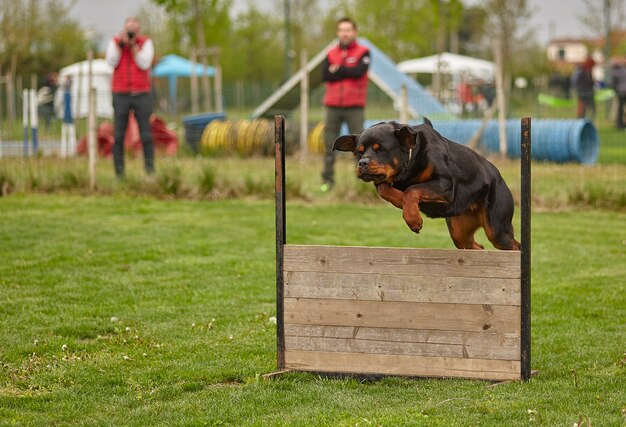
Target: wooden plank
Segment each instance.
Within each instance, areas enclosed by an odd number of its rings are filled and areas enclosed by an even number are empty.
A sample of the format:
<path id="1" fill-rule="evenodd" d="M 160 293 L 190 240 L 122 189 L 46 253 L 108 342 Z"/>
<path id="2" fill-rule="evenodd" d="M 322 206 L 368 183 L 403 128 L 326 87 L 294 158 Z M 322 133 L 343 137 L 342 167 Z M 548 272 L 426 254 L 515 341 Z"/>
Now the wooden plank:
<path id="1" fill-rule="evenodd" d="M 474 332 L 419 330 L 391 328 L 348 327 L 285 324 L 286 345 L 289 350 L 360 352 L 367 353 L 394 354 L 433 355 L 508 360 L 520 360 L 520 333 L 512 333 Z"/>
<path id="2" fill-rule="evenodd" d="M 285 351 L 286 368 L 305 371 L 373 375 L 391 375 L 425 377 L 456 377 L 492 380 L 511 380 L 520 379 L 520 361 L 511 361 L 442 357 L 415 356 L 397 355 L 327 352 Z"/>
<path id="3" fill-rule="evenodd" d="M 352 273 L 392 273 L 398 275 L 428 275 L 443 276 L 520 278 L 520 251 L 492 251 L 391 248 L 359 247 L 319 246 L 285 245 L 284 271 L 302 271 Z"/>
<path id="4" fill-rule="evenodd" d="M 296 350 L 311 351 L 352 353 L 377 354 L 388 354 L 422 356 L 430 356 L 434 357 L 438 356 L 464 358 L 463 346 L 450 344 L 422 343 L 398 342 L 392 342 L 368 340 L 347 339 L 299 337 L 295 336 L 287 336 L 285 340 L 285 347 L 286 351 Z"/>
<path id="5" fill-rule="evenodd" d="M 349 326 L 443 330 L 454 331 L 482 331 L 516 333 L 520 331 L 520 309 L 512 306 L 457 304 L 448 304 L 397 302 L 359 301 L 323 299 L 284 298 L 285 323 L 299 324 Z"/>
<path id="6" fill-rule="evenodd" d="M 285 271 L 285 297 L 350 299 L 380 301 L 397 301 L 509 305 L 520 306 L 520 280 L 508 278 L 484 278 L 417 275 L 413 276 L 376 273 L 342 273 Z"/>
<path id="7" fill-rule="evenodd" d="M 496 346 L 490 347 L 479 342 L 477 348 L 469 345 L 455 344 L 431 343 L 392 341 L 363 340 L 351 338 L 336 338 L 314 337 L 286 336 L 285 347 L 286 351 L 293 350 L 377 354 L 388 354 L 442 357 L 469 358 L 499 360 L 519 360 L 520 347 L 514 343 L 508 346 Z"/>

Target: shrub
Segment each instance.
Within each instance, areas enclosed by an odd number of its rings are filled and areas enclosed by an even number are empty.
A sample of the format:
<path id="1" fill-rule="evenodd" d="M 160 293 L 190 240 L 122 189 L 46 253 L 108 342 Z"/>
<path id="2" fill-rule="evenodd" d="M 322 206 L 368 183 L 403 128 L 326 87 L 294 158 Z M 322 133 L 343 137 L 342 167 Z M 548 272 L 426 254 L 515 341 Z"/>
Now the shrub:
<path id="1" fill-rule="evenodd" d="M 583 205 L 598 208 L 604 208 L 621 210 L 626 206 L 626 192 L 613 189 L 608 189 L 602 186 L 589 184 L 585 184 L 571 189 L 568 194 L 568 203 L 574 205 Z"/>
<path id="2" fill-rule="evenodd" d="M 84 178 L 78 172 L 74 171 L 66 170 L 61 175 L 59 184 L 59 188 L 65 190 L 77 190 L 84 187 L 86 182 Z"/>
<path id="3" fill-rule="evenodd" d="M 8 195 L 13 189 L 14 183 L 10 176 L 6 173 L 0 171 L 0 197 Z"/>
<path id="4" fill-rule="evenodd" d="M 181 192 L 182 186 L 181 168 L 177 166 L 173 167 L 169 167 L 161 170 L 159 174 L 157 182 L 159 187 L 163 194 L 167 195 L 176 196 Z"/>
<path id="5" fill-rule="evenodd" d="M 244 183 L 243 194 L 255 196 L 261 198 L 266 198 L 271 197 L 274 193 L 274 183 L 269 181 L 262 176 L 255 178 L 247 174 L 244 179 Z"/>
<path id="6" fill-rule="evenodd" d="M 202 195 L 206 195 L 210 193 L 215 189 L 216 185 L 216 174 L 213 168 L 209 165 L 204 165 L 202 169 L 199 177 L 197 182 L 198 186 L 199 193 Z"/>
<path id="7" fill-rule="evenodd" d="M 32 169 L 29 169 L 29 174 L 27 179 L 26 186 L 27 190 L 34 191 L 40 190 L 42 186 L 42 184 L 41 175 L 38 173 L 34 173 Z"/>

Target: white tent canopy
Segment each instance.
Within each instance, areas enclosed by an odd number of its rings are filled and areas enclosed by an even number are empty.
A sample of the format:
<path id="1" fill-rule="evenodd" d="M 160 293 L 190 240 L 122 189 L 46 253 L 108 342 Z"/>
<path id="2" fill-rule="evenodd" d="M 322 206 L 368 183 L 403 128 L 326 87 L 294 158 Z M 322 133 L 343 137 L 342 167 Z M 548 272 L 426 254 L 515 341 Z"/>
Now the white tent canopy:
<path id="1" fill-rule="evenodd" d="M 439 55 L 434 55 L 426 57 L 408 60 L 399 63 L 397 66 L 400 71 L 407 74 L 420 73 L 424 73 L 433 74 L 437 73 L 438 63 L 441 71 L 444 74 L 459 76 L 463 75 L 469 77 L 480 78 L 486 80 L 493 80 L 495 73 L 495 63 L 488 61 L 471 57 L 446 52 Z"/>
<path id="2" fill-rule="evenodd" d="M 60 70 L 59 75 L 59 88 L 55 96 L 55 109 L 60 117 L 63 113 L 63 95 L 64 87 L 67 77 L 71 77 L 72 112 L 74 119 L 87 117 L 88 113 L 89 71 L 89 61 L 83 61 L 67 66 Z M 111 82 L 113 70 L 104 59 L 94 59 L 92 62 L 92 84 L 96 89 L 96 113 L 98 117 L 107 118 L 113 118 L 111 87 Z"/>

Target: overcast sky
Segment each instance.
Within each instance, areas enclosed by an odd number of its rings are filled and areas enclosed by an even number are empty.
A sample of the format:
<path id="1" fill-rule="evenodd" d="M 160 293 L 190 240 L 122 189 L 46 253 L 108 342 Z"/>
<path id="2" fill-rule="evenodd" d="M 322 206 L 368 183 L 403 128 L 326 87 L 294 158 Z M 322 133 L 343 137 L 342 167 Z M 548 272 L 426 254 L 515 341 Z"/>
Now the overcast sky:
<path id="1" fill-rule="evenodd" d="M 588 36 L 589 32 L 580 26 L 577 16 L 583 14 L 585 10 L 584 4 L 587 0 L 529 0 L 530 6 L 534 11 L 534 16 L 530 25 L 536 29 L 537 41 L 547 42 L 550 36 L 559 37 L 575 37 Z M 141 4 L 149 0 L 76 0 L 75 5 L 72 10 L 72 15 L 80 21 L 84 27 L 91 28 L 106 38 L 120 31 L 124 18 L 137 12 Z M 268 8 L 276 4 L 282 4 L 282 0 L 234 0 L 236 11 L 246 8 L 249 4 L 253 3 L 263 8 Z M 469 3 L 477 3 L 481 0 L 470 0 Z"/>

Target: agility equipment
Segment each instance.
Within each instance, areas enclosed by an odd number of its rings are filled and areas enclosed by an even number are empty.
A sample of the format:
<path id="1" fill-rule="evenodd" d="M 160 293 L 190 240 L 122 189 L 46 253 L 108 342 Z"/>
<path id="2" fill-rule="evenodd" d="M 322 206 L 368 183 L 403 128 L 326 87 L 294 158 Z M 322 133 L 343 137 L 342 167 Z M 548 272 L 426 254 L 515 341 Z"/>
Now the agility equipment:
<path id="1" fill-rule="evenodd" d="M 499 381 L 530 379 L 530 179 L 531 125 L 529 117 L 522 119 L 521 137 L 522 215 L 521 251 L 494 251 L 292 245 L 286 243 L 285 119 L 276 115 L 275 119 L 277 363 L 279 371 L 307 371 L 333 375 L 374 376 L 443 377 L 468 378 Z"/>

